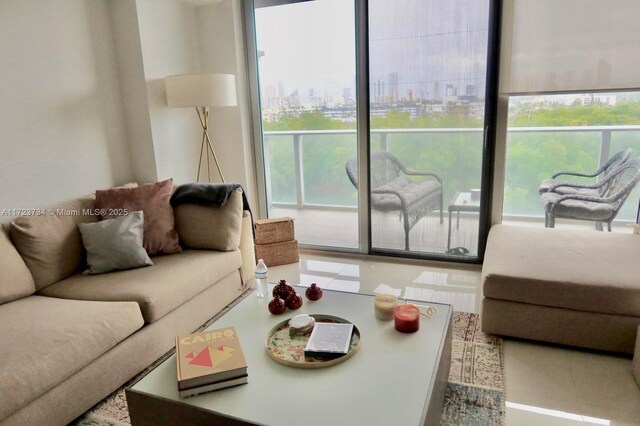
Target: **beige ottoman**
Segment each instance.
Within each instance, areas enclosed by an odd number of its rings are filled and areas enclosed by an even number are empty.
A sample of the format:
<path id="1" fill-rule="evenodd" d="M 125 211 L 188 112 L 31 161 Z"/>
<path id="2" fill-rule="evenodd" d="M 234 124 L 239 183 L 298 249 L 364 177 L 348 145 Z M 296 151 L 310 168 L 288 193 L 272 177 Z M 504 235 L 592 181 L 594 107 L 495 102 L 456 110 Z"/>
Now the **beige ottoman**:
<path id="1" fill-rule="evenodd" d="M 489 333 L 629 354 L 637 353 L 636 336 L 640 322 L 640 237 L 632 234 L 503 225 L 495 225 L 490 231 L 483 265 L 482 308 L 481 314 L 482 330 Z"/>
<path id="2" fill-rule="evenodd" d="M 633 373 L 637 383 L 640 387 L 640 327 L 638 327 L 638 331 L 637 335 L 634 355 L 633 362 Z"/>

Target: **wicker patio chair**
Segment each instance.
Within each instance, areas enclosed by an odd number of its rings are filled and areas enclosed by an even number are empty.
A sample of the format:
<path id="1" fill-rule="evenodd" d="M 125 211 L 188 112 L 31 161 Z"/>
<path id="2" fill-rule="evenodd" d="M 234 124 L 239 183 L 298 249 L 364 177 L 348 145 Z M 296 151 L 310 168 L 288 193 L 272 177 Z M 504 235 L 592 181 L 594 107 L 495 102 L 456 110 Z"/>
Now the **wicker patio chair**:
<path id="1" fill-rule="evenodd" d="M 405 243 L 405 250 L 409 251 L 409 232 L 427 212 L 440 209 L 440 223 L 443 224 L 443 183 L 441 177 L 433 172 L 411 172 L 393 155 L 385 151 L 371 152 L 370 163 L 371 208 L 375 210 L 384 212 L 399 211 L 404 221 Z M 345 167 L 348 176 L 353 185 L 358 189 L 357 157 L 352 157 L 347 160 Z M 426 177 L 421 180 L 413 180 L 417 176 Z"/>
<path id="2" fill-rule="evenodd" d="M 553 191 L 566 194 L 571 193 L 581 193 L 594 196 L 601 195 L 602 192 L 598 193 L 593 191 L 590 183 L 563 180 L 557 178 L 563 175 L 582 177 L 596 177 L 601 175 L 601 181 L 605 179 L 607 175 L 619 165 L 627 161 L 632 153 L 632 149 L 628 148 L 615 154 L 604 164 L 598 169 L 592 173 L 584 173 L 569 171 L 561 171 L 555 174 L 549 179 L 543 180 L 539 187 L 539 193 L 542 194 L 549 191 Z M 606 190 L 606 187 L 601 187 L 600 190 L 602 191 Z"/>
<path id="3" fill-rule="evenodd" d="M 540 200 L 545 211 L 545 226 L 551 228 L 555 227 L 556 218 L 565 218 L 592 221 L 596 222 L 597 229 L 602 230 L 602 223 L 607 223 L 608 231 L 611 232 L 611 225 L 629 195 L 640 179 L 640 156 L 619 165 L 600 182 L 586 189 L 594 189 L 600 191 L 601 187 L 607 188 L 599 195 L 587 195 L 580 193 L 564 194 L 551 191 L 540 194 Z"/>

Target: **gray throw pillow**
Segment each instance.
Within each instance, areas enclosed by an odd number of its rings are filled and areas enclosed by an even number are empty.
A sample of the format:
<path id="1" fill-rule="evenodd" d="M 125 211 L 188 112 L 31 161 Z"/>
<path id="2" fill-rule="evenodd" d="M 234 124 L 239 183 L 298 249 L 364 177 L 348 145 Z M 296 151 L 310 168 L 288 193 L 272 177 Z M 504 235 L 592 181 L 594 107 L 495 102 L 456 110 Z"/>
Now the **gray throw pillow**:
<path id="1" fill-rule="evenodd" d="M 136 268 L 153 264 L 143 246 L 144 215 L 142 211 L 136 211 L 128 215 L 93 223 L 78 224 L 81 233 L 84 246 L 87 252 L 87 259 L 88 269 L 83 273 L 90 274 L 99 274 L 115 270 L 123 270 Z"/>

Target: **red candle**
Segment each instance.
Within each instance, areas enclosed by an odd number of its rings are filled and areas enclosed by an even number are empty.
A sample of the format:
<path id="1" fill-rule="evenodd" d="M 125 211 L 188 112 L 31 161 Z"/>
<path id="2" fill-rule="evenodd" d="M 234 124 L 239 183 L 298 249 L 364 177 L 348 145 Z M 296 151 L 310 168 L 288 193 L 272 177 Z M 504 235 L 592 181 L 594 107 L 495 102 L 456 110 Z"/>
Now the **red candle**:
<path id="1" fill-rule="evenodd" d="M 394 310 L 395 328 L 398 331 L 405 333 L 412 333 L 418 331 L 420 324 L 420 310 L 416 306 L 408 304 L 409 305 L 402 305 L 396 306 Z"/>

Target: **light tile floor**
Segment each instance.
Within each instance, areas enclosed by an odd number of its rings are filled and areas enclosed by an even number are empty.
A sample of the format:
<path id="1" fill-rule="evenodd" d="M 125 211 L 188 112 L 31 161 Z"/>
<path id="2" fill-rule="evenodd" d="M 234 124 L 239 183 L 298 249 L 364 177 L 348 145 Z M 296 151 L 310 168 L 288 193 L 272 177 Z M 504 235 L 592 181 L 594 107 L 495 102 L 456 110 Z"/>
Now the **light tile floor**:
<path id="1" fill-rule="evenodd" d="M 626 358 L 510 339 L 504 339 L 505 369 L 507 393 L 506 425 L 510 426 L 640 425 L 640 391 L 631 374 L 631 360 Z M 392 259 L 334 254 L 303 253 L 299 263 L 269 268 L 270 282 L 282 279 L 308 287 L 313 281 L 323 288 L 362 293 L 391 293 L 407 298 L 451 304 L 457 311 L 476 312 L 477 294 L 480 282 L 480 271 L 479 267 L 459 268 L 427 266 L 420 262 L 401 263 Z"/>

